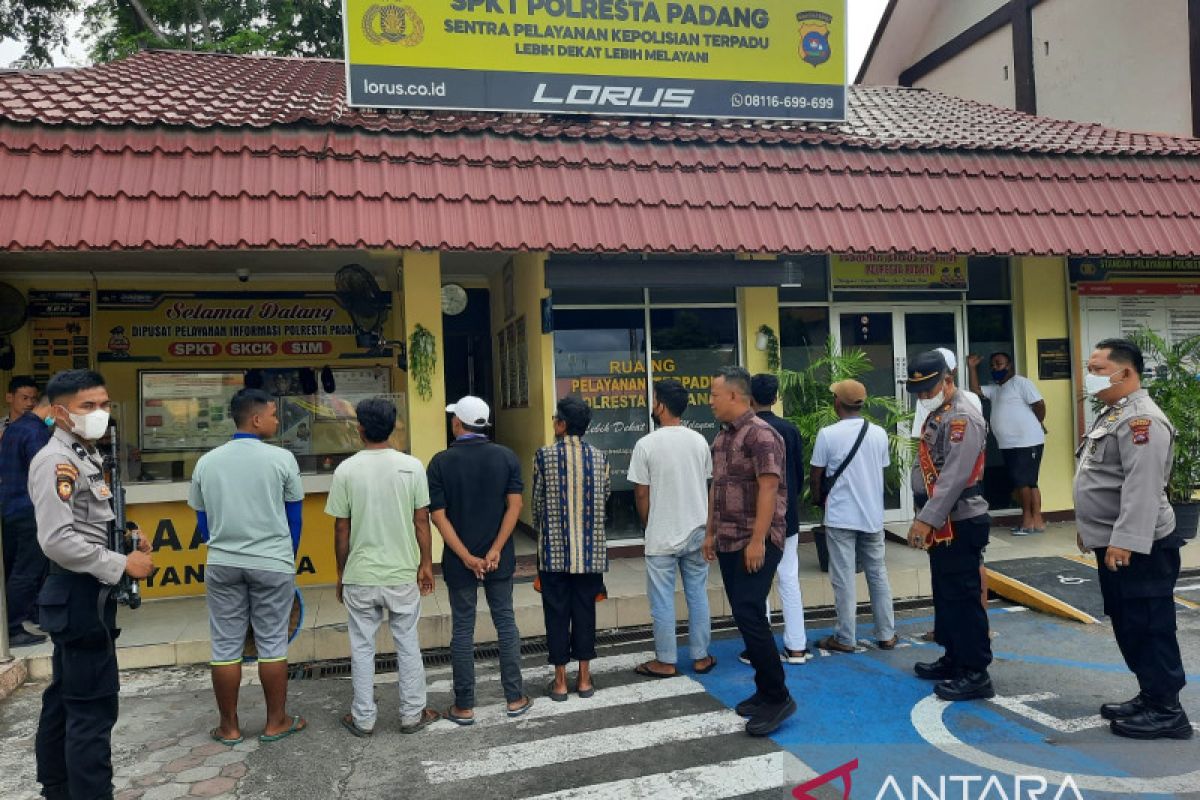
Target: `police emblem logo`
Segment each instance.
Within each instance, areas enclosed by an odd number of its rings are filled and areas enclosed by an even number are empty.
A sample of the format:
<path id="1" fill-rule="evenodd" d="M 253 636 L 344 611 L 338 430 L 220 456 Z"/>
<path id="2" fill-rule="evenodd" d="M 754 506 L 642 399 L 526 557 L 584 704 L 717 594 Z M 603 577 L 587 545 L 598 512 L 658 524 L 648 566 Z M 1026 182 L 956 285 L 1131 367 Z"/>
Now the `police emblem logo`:
<path id="1" fill-rule="evenodd" d="M 1146 445 L 1150 440 L 1150 431 L 1152 423 L 1151 419 L 1147 418 L 1138 418 L 1130 421 L 1129 425 L 1131 432 L 1132 440 L 1135 445 Z"/>
<path id="2" fill-rule="evenodd" d="M 967 421 L 962 419 L 955 419 L 950 421 L 949 426 L 949 437 L 950 441 L 955 443 L 962 442 L 964 439 L 967 426 Z"/>
<path id="3" fill-rule="evenodd" d="M 362 29 L 367 40 L 374 44 L 397 44 L 403 46 L 416 46 L 424 40 L 424 23 L 411 6 L 390 4 L 384 5 L 370 5 L 364 14 L 362 22 Z"/>
<path id="4" fill-rule="evenodd" d="M 832 16 L 823 12 L 808 11 L 797 13 L 796 18 L 799 25 L 799 34 L 800 38 L 799 53 L 802 60 L 816 67 L 828 61 L 831 56 L 831 48 L 829 38 Z"/>
<path id="5" fill-rule="evenodd" d="M 78 478 L 79 472 L 72 464 L 66 463 L 61 463 L 56 466 L 56 492 L 62 502 L 68 502 L 73 495 L 75 487 L 75 482 Z"/>

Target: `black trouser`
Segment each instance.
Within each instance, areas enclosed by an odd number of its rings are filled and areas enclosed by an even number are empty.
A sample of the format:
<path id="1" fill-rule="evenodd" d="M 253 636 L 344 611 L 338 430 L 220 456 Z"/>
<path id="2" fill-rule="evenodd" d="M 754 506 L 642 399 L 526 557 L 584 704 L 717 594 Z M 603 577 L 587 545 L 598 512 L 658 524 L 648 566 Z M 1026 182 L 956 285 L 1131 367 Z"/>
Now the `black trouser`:
<path id="1" fill-rule="evenodd" d="M 1137 678 L 1142 695 L 1153 702 L 1174 707 L 1186 682 L 1176 631 L 1176 612 L 1173 591 L 1180 572 L 1180 540 L 1173 535 L 1154 543 L 1149 554 L 1133 553 L 1128 565 L 1113 572 L 1104 567 L 1107 548 L 1096 548 L 1100 588 L 1104 602 L 1104 611 L 1111 619 L 1116 640 L 1126 664 Z"/>
<path id="2" fill-rule="evenodd" d="M 935 620 L 935 641 L 945 649 L 946 662 L 962 670 L 983 671 L 990 665 L 992 658 L 987 614 L 980 601 L 982 590 L 980 571 L 982 555 L 989 539 L 990 517 L 984 516 L 953 522 L 954 538 L 947 544 L 937 544 L 929 549 Z"/>
<path id="3" fill-rule="evenodd" d="M 604 590 L 603 575 L 598 573 L 573 573 L 539 571 L 548 650 L 548 662 L 556 666 L 567 665 L 571 660 L 590 661 L 596 657 L 595 643 L 596 635 L 596 596 Z"/>
<path id="4" fill-rule="evenodd" d="M 6 584 L 7 624 L 10 632 L 14 633 L 23 630 L 22 623 L 32 618 L 38 593 L 44 580 L 48 562 L 37 541 L 37 529 L 35 516 L 32 510 L 27 513 L 5 516 L 3 520 L 3 551 Z"/>
<path id="5" fill-rule="evenodd" d="M 744 551 L 718 552 L 718 559 L 726 592 L 735 622 L 742 636 L 751 663 L 755 670 L 755 683 L 758 696 L 767 704 L 782 704 L 789 699 L 783 667 L 766 611 L 766 601 L 783 552 L 768 539 L 765 548 L 765 558 L 762 567 L 756 573 L 747 573 L 744 563 Z"/>
<path id="6" fill-rule="evenodd" d="M 77 800 L 98 800 L 112 797 L 111 731 L 118 717 L 119 678 L 114 641 L 118 631 L 115 627 L 116 607 L 108 589 L 91 576 L 68 573 L 51 573 L 39 597 L 42 625 L 53 640 L 52 680 L 44 693 L 36 740 L 37 780 L 42 784 L 44 797 Z"/>

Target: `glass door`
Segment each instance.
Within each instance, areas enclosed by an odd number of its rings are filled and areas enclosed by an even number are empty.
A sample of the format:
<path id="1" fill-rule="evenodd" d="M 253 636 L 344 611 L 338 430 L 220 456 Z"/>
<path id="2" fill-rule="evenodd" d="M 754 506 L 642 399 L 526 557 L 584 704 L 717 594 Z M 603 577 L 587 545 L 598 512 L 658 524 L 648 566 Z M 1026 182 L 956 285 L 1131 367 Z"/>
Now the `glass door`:
<path id="1" fill-rule="evenodd" d="M 915 406 L 915 398 L 906 391 L 908 361 L 919 353 L 939 347 L 950 349 L 957 355 L 962 352 L 963 332 L 961 307 L 948 307 L 870 308 L 863 310 L 840 310 L 836 312 L 837 324 L 835 332 L 839 349 L 857 349 L 865 353 L 872 367 L 861 379 L 871 396 L 893 396 L 911 411 Z M 900 522 L 913 518 L 912 498 L 906 476 L 897 487 L 890 487 L 885 496 L 885 521 Z M 907 428 L 897 432 L 907 435 Z"/>

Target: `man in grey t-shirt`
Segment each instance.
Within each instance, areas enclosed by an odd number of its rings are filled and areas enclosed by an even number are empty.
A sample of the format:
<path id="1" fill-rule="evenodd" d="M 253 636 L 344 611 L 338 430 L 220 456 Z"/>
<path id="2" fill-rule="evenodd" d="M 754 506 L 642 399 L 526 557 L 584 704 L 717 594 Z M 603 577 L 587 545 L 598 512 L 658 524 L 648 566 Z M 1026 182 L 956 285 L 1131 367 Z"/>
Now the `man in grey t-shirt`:
<path id="1" fill-rule="evenodd" d="M 698 433 L 683 425 L 681 418 L 688 405 L 688 392 L 678 380 L 666 379 L 655 383 L 653 416 L 660 427 L 636 443 L 627 476 L 634 485 L 636 506 L 645 532 L 645 550 L 647 566 L 647 586 L 655 637 L 656 659 L 637 666 L 636 673 L 651 677 L 670 677 L 677 674 L 675 598 L 675 570 L 681 572 L 688 609 L 690 653 L 696 673 L 709 673 L 717 661 L 707 652 L 712 633 L 707 594 L 708 565 L 701 552 L 707 518 L 708 482 L 711 476 L 712 461 L 708 442 Z"/>
<path id="2" fill-rule="evenodd" d="M 220 726 L 210 732 L 212 739 L 231 746 L 243 740 L 237 712 L 243 650 L 248 627 L 253 629 L 260 678 L 267 705 L 267 719 L 260 742 L 276 741 L 304 729 L 304 718 L 286 713 L 288 623 L 293 604 L 295 567 L 294 554 L 299 541 L 303 492 L 297 463 L 292 453 L 261 441 L 276 434 L 279 424 L 275 399 L 259 389 L 242 389 L 231 400 L 230 415 L 238 429 L 232 440 L 199 458 L 193 473 L 188 504 L 197 511 L 197 529 L 209 545 L 205 577 L 212 644 L 212 681 L 220 715 Z"/>

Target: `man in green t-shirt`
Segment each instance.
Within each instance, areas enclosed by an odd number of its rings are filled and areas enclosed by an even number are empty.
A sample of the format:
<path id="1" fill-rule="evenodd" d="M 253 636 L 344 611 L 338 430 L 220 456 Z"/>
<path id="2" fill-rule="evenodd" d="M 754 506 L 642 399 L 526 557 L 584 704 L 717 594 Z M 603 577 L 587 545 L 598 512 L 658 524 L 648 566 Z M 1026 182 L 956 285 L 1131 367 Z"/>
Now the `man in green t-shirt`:
<path id="1" fill-rule="evenodd" d="M 336 468 L 325 511 L 335 518 L 335 551 L 338 573 L 337 598 L 347 607 L 354 696 L 350 712 L 342 717 L 342 725 L 359 737 L 372 735 L 377 717 L 374 689 L 376 635 L 386 609 L 396 650 L 402 733 L 415 733 L 440 718 L 439 712 L 426 707 L 425 673 L 418 637 L 421 596 L 430 594 L 434 586 L 429 519 L 429 492 L 425 469 L 417 459 L 393 449 L 388 442 L 397 420 L 397 408 L 387 399 L 375 398 L 362 401 L 356 407 L 359 434 L 365 448 Z"/>

